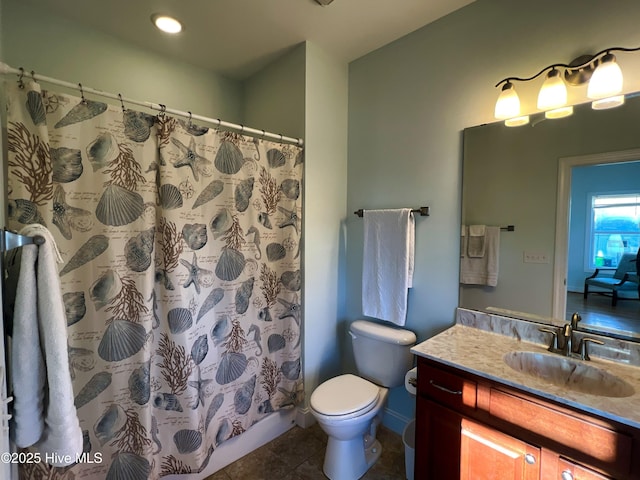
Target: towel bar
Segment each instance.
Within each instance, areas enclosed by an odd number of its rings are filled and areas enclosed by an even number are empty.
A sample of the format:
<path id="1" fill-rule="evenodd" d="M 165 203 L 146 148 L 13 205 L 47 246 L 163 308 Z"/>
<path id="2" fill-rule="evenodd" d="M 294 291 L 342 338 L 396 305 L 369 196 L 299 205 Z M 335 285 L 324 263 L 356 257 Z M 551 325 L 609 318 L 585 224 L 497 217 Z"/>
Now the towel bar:
<path id="1" fill-rule="evenodd" d="M 420 216 L 429 216 L 430 214 L 430 207 L 418 207 L 420 208 L 412 209 L 411 212 L 420 214 Z M 364 216 L 364 209 L 360 209 L 356 211 L 355 210 L 354 214 L 361 218 Z"/>
<path id="2" fill-rule="evenodd" d="M 32 237 L 27 236 L 23 235 L 4 229 L 0 238 L 0 251 L 8 251 L 25 245 L 32 244 L 41 245 L 45 243 L 45 238 L 39 235 Z"/>

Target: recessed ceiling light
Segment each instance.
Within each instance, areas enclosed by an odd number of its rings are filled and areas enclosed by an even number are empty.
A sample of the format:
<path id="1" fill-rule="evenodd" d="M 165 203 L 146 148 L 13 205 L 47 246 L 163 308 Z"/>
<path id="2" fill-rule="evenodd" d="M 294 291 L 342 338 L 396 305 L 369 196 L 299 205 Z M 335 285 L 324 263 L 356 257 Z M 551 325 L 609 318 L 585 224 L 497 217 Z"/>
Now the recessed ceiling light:
<path id="1" fill-rule="evenodd" d="M 157 28 L 167 33 L 174 34 L 178 33 L 182 31 L 182 25 L 179 21 L 172 17 L 166 15 L 160 14 L 155 14 L 151 16 L 151 20 Z"/>

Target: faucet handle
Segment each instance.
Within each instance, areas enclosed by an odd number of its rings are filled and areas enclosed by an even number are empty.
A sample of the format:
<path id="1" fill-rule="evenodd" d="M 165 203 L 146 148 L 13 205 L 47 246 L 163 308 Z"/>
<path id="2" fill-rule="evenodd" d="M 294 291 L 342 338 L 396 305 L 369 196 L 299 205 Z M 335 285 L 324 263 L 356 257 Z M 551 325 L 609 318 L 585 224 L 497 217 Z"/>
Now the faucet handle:
<path id="1" fill-rule="evenodd" d="M 558 331 L 555 329 L 543 327 L 541 327 L 537 329 L 541 332 L 550 333 L 552 334 L 552 338 L 549 348 L 548 346 L 548 350 L 555 353 L 559 351 L 558 340 Z"/>
<path id="2" fill-rule="evenodd" d="M 587 337 L 583 337 L 580 342 L 579 346 L 580 358 L 582 360 L 590 360 L 587 347 L 588 342 L 590 342 L 601 345 L 605 345 L 603 341 L 593 338 Z"/>

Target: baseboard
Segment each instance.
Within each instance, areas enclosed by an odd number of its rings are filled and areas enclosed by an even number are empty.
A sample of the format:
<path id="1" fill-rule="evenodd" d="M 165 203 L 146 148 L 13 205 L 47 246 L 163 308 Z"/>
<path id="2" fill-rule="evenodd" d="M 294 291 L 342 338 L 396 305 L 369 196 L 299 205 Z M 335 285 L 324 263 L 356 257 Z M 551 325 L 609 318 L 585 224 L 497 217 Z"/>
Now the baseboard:
<path id="1" fill-rule="evenodd" d="M 295 418 L 295 423 L 302 428 L 307 428 L 311 426 L 316 423 L 315 417 L 313 415 L 309 407 L 298 407 Z"/>
<path id="2" fill-rule="evenodd" d="M 409 418 L 395 411 L 391 410 L 385 408 L 384 413 L 382 425 L 398 434 L 402 436 L 404 429 L 409 422 L 413 420 L 413 418 Z"/>

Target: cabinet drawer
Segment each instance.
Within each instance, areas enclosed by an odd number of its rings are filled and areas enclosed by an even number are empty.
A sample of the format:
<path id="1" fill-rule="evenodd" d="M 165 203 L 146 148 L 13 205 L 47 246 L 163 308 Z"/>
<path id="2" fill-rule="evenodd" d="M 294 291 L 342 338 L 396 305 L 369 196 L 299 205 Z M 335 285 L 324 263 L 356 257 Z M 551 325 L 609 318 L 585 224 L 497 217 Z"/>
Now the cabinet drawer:
<path id="1" fill-rule="evenodd" d="M 558 461 L 557 477 L 556 478 L 564 480 L 613 480 L 612 477 L 602 475 L 590 469 L 583 467 L 561 457 Z"/>
<path id="2" fill-rule="evenodd" d="M 453 373 L 436 368 L 422 362 L 418 362 L 418 394 L 427 396 L 453 409 L 475 409 L 476 405 L 476 394 L 477 386 L 476 382 L 463 378 Z"/>
<path id="3" fill-rule="evenodd" d="M 627 473 L 631 463 L 633 439 L 625 434 L 588 421 L 510 394 L 491 387 L 490 392 L 489 412 L 491 416 L 533 433 L 558 444 L 564 444 L 568 450 L 584 455 L 592 463 L 608 470 Z"/>

